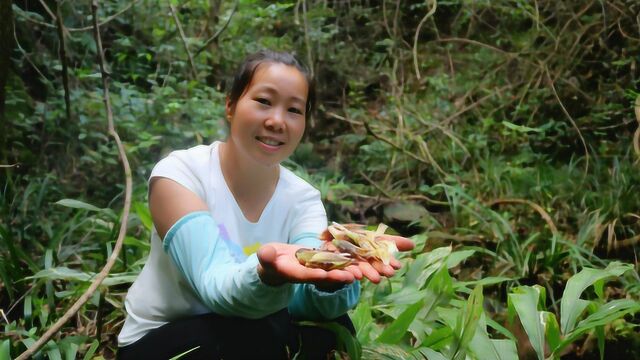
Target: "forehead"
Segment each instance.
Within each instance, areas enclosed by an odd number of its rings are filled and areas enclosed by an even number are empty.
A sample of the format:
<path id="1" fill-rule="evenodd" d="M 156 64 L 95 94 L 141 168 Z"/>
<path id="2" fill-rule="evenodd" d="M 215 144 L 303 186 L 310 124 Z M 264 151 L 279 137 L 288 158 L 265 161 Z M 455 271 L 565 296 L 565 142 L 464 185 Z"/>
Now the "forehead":
<path id="1" fill-rule="evenodd" d="M 293 66 L 277 63 L 263 63 L 258 65 L 247 89 L 247 92 L 262 91 L 267 91 L 274 92 L 287 97 L 296 98 L 306 102 L 308 90 L 308 82 L 304 74 Z"/>

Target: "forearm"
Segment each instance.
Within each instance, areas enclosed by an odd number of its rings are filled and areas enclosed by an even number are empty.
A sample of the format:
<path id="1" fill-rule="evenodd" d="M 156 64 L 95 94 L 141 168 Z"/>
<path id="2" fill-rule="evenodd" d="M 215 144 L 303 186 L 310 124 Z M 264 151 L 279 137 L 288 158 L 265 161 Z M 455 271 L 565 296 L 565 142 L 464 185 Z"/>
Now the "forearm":
<path id="1" fill-rule="evenodd" d="M 356 306 L 359 300 L 360 292 L 360 284 L 358 280 L 353 283 L 346 285 L 342 288 L 335 291 L 330 292 L 319 290 L 314 284 L 298 284 L 294 285 L 294 294 L 288 306 L 289 313 L 296 318 L 312 320 L 329 320 L 334 319 L 344 314 L 349 310 Z"/>
<path id="2" fill-rule="evenodd" d="M 349 310 L 358 304 L 360 293 L 360 284 L 358 280 L 351 284 L 337 284 L 332 287 L 328 284 L 323 284 L 322 288 L 312 284 L 298 284 L 294 285 L 294 294 L 288 306 L 288 310 L 293 317 L 312 320 L 329 320 L 334 319 L 344 314 Z M 317 234 L 309 233 L 304 233 L 295 237 L 292 242 L 297 245 L 308 247 L 318 247 L 322 244 L 318 238 Z"/>
<path id="3" fill-rule="evenodd" d="M 207 212 L 196 212 L 181 218 L 169 231 L 164 241 L 164 247 L 181 273 L 204 304 L 214 312 L 221 315 L 260 318 L 286 307 L 293 292 L 293 285 L 270 286 L 263 283 L 257 273 L 258 260 L 254 254 L 242 263 L 235 261 L 227 244 L 220 238 L 218 227 Z"/>

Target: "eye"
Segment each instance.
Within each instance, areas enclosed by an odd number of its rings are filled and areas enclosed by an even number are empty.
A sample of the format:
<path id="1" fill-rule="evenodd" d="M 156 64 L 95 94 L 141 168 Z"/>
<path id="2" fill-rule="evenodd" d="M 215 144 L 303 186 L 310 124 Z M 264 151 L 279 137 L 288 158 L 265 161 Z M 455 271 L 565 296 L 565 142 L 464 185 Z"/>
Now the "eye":
<path id="1" fill-rule="evenodd" d="M 296 114 L 303 115 L 303 114 L 302 110 L 298 109 L 299 108 L 291 107 L 293 108 L 289 108 L 288 111 Z"/>
<path id="2" fill-rule="evenodd" d="M 264 98 L 257 98 L 253 100 L 261 104 L 266 105 L 271 105 L 270 101 L 268 99 Z"/>

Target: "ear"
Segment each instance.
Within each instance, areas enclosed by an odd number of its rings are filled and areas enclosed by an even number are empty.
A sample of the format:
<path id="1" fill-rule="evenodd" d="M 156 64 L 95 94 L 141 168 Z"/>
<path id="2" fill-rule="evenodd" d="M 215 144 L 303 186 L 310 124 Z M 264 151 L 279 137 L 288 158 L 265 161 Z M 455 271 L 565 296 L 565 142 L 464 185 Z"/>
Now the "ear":
<path id="1" fill-rule="evenodd" d="M 230 122 L 231 119 L 233 115 L 233 110 L 231 106 L 229 97 L 227 97 L 225 103 L 225 111 L 226 121 Z"/>

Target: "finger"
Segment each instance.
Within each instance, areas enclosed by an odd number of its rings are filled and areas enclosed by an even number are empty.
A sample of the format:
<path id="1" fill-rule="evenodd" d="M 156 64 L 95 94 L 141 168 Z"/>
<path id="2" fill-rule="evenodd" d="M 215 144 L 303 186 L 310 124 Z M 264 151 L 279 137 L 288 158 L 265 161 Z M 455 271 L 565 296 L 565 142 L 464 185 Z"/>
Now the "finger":
<path id="1" fill-rule="evenodd" d="M 358 280 L 362 279 L 363 275 L 363 274 L 359 266 L 355 265 L 351 265 L 347 267 L 344 270 L 351 272 L 357 280 Z"/>
<path id="2" fill-rule="evenodd" d="M 396 270 L 400 269 L 402 266 L 401 262 L 398 260 L 394 258 L 393 257 L 390 261 L 390 265 Z"/>
<path id="3" fill-rule="evenodd" d="M 380 282 L 381 278 L 379 273 L 370 263 L 366 262 L 362 261 L 364 262 L 359 262 L 358 266 L 362 272 L 363 276 L 370 280 L 371 282 L 376 284 Z"/>
<path id="4" fill-rule="evenodd" d="M 391 240 L 395 242 L 397 247 L 399 251 L 407 251 L 412 250 L 415 246 L 414 242 L 411 240 L 407 238 L 401 236 L 391 235 L 380 235 L 379 239 L 382 240 Z"/>
<path id="5" fill-rule="evenodd" d="M 395 275 L 395 271 L 390 265 L 386 265 L 379 261 L 373 261 L 371 264 L 374 269 L 381 275 L 388 277 Z"/>
<path id="6" fill-rule="evenodd" d="M 354 274 L 348 271 L 342 270 L 331 270 L 327 272 L 327 279 L 339 282 L 348 283 L 352 283 L 355 279 Z"/>

